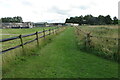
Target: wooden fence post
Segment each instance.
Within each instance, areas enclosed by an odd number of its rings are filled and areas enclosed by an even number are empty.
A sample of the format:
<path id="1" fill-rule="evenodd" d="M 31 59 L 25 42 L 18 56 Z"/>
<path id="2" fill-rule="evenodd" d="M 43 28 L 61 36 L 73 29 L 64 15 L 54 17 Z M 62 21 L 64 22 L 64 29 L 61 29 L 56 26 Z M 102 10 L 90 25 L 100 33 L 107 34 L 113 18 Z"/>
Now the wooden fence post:
<path id="1" fill-rule="evenodd" d="M 77 35 L 79 35 L 79 30 L 77 28 Z"/>
<path id="2" fill-rule="evenodd" d="M 54 35 L 54 29 L 52 29 L 53 33 Z"/>
<path id="3" fill-rule="evenodd" d="M 86 51 L 87 47 L 87 35 L 86 34 L 84 38 L 85 40 L 85 44 L 84 42 L 85 48 Z"/>
<path id="4" fill-rule="evenodd" d="M 38 33 L 36 30 L 36 35 L 37 45 L 39 45 Z"/>
<path id="5" fill-rule="evenodd" d="M 49 29 L 49 36 L 51 33 L 51 29 Z"/>
<path id="6" fill-rule="evenodd" d="M 90 37 L 91 37 L 90 33 L 87 33 L 86 36 L 86 47 L 91 47 L 91 41 Z"/>
<path id="7" fill-rule="evenodd" d="M 43 36 L 45 40 L 45 29 L 43 29 Z"/>
<path id="8" fill-rule="evenodd" d="M 59 32 L 59 26 L 57 31 Z"/>
<path id="9" fill-rule="evenodd" d="M 55 32 L 57 35 L 57 28 L 55 28 Z"/>
<path id="10" fill-rule="evenodd" d="M 21 43 L 22 48 L 24 48 L 23 44 L 22 35 L 19 35 L 19 36 Z"/>

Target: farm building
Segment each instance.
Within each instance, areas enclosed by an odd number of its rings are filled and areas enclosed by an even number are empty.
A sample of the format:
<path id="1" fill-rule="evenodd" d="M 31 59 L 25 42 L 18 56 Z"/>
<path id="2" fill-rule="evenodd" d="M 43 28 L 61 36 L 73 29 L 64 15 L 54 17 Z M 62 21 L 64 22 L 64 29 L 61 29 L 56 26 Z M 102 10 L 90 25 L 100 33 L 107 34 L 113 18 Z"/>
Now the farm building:
<path id="1" fill-rule="evenodd" d="M 20 23 L 2 23 L 2 28 L 31 28 L 35 27 L 34 24 L 35 23 L 29 22 L 24 22 Z"/>
<path id="2" fill-rule="evenodd" d="M 73 23 L 66 23 L 67 26 L 79 26 L 79 24 Z"/>
<path id="3" fill-rule="evenodd" d="M 35 27 L 48 27 L 49 26 L 47 22 L 38 22 L 33 24 L 35 24 Z"/>
<path id="4" fill-rule="evenodd" d="M 64 23 L 50 23 L 51 26 L 64 26 L 66 24 Z"/>

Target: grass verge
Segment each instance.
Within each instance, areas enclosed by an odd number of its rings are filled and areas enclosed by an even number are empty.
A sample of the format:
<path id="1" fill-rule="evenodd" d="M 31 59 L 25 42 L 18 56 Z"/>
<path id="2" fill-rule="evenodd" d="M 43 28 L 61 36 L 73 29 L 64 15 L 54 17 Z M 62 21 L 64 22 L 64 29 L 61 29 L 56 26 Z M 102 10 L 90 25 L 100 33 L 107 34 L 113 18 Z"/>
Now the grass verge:
<path id="1" fill-rule="evenodd" d="M 12 66 L 14 62 L 18 61 L 19 64 L 19 61 L 24 61 L 25 60 L 24 57 L 27 56 L 34 56 L 38 55 L 37 52 L 39 50 L 52 41 L 53 38 L 65 29 L 66 28 L 61 28 L 57 33 L 53 34 L 53 33 L 50 35 L 45 37 L 45 40 L 44 38 L 40 39 L 39 40 L 39 44 L 38 46 L 37 41 L 35 41 L 26 45 L 24 45 L 24 48 L 21 47 L 7 52 L 3 54 L 1 54 L 2 56 L 2 65 L 3 69 L 1 70 L 3 70 L 3 74 L 10 71 L 10 69 Z"/>

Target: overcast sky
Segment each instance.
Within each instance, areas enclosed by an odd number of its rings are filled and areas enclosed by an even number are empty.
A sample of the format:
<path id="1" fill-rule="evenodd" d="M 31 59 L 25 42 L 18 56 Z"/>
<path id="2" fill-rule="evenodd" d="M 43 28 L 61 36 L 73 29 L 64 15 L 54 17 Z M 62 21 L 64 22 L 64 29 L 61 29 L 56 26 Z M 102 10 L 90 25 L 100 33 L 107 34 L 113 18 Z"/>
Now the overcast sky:
<path id="1" fill-rule="evenodd" d="M 103 15 L 105 16 L 109 14 L 113 18 L 114 16 L 118 17 L 118 4 L 119 0 L 0 0 L 0 18 L 3 17 L 9 17 L 20 16 L 22 17 L 24 22 L 28 21 L 37 22 L 65 22 L 66 18 L 83 15 L 83 16 L 88 14 L 92 14 L 94 16 Z"/>

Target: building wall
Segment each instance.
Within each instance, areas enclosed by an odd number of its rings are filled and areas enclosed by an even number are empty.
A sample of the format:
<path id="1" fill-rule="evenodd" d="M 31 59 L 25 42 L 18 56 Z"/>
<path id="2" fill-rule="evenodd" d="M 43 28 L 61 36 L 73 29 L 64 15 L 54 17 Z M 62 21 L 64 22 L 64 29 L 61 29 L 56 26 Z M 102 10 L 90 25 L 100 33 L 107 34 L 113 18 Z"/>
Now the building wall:
<path id="1" fill-rule="evenodd" d="M 23 23 L 2 23 L 2 28 L 33 28 L 34 26 L 34 24 L 30 22 L 25 22 Z"/>
<path id="2" fill-rule="evenodd" d="M 79 26 L 79 24 L 71 23 L 66 23 L 67 26 Z"/>

